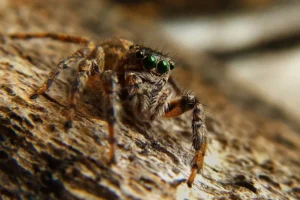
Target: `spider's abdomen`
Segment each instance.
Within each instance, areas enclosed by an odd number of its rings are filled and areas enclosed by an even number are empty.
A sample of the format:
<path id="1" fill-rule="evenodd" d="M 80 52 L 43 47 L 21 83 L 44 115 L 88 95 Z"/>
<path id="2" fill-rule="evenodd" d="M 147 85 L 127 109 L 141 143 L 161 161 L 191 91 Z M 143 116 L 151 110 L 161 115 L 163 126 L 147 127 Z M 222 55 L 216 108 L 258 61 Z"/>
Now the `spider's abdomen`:
<path id="1" fill-rule="evenodd" d="M 123 39 L 117 38 L 113 38 L 101 44 L 105 54 L 105 62 L 104 71 L 109 70 L 119 71 L 120 69 L 119 65 L 120 61 L 128 50 L 131 45 L 133 45 L 133 43 L 131 41 Z"/>

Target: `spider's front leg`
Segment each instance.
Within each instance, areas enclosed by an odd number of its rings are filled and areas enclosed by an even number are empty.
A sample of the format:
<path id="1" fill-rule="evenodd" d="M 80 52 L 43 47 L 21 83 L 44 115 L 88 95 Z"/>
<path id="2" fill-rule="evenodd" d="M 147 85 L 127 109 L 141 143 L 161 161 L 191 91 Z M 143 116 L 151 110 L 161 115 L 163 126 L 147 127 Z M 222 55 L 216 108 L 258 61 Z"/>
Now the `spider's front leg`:
<path id="1" fill-rule="evenodd" d="M 203 106 L 198 101 L 194 95 L 186 94 L 177 99 L 170 102 L 168 107 L 165 113 L 165 117 L 174 117 L 180 115 L 189 110 L 193 109 L 192 130 L 192 140 L 193 148 L 195 149 L 196 153 L 191 163 L 192 167 L 191 173 L 187 182 L 188 187 L 192 187 L 193 182 L 196 175 L 203 167 L 204 162 L 204 158 L 206 151 L 207 145 L 206 130 L 204 122 L 205 120 L 205 115 Z"/>

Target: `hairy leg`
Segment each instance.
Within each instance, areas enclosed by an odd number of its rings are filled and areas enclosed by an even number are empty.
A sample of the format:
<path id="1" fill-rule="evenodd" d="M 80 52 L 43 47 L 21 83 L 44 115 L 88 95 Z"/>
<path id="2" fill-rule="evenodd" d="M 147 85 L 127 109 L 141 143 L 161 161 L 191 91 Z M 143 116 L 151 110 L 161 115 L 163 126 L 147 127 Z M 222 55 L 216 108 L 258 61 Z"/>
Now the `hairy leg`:
<path id="1" fill-rule="evenodd" d="M 97 46 L 90 49 L 90 51 L 89 55 L 78 64 L 78 73 L 71 90 L 70 103 L 70 108 L 67 118 L 66 127 L 68 128 L 72 127 L 72 121 L 75 115 L 76 105 L 77 107 L 77 102 L 89 77 L 98 74 L 98 76 L 101 72 L 103 68 L 104 64 L 104 54 L 103 50 L 101 46 Z"/>
<path id="2" fill-rule="evenodd" d="M 110 70 L 106 70 L 108 71 L 105 71 L 101 74 L 102 90 L 106 100 L 106 106 L 105 104 L 106 112 L 106 117 L 108 125 L 109 141 L 110 147 L 109 156 L 108 160 L 110 164 L 115 162 L 115 137 L 114 139 L 115 131 L 115 127 L 117 120 L 116 112 L 116 108 L 118 96 L 118 82 L 117 77 L 114 71 Z"/>
<path id="3" fill-rule="evenodd" d="M 70 64 L 78 62 L 81 58 L 82 60 L 89 50 L 88 48 L 82 48 L 84 49 L 80 49 L 75 52 L 70 56 L 68 58 L 64 59 L 58 63 L 57 68 L 52 72 L 51 72 L 49 76 L 42 86 L 40 87 L 32 94 L 30 96 L 31 99 L 34 99 L 38 97 L 38 95 L 42 94 L 47 91 L 47 90 L 51 85 L 53 82 L 62 71 L 70 66 Z"/>
<path id="4" fill-rule="evenodd" d="M 191 174 L 187 182 L 188 186 L 191 187 L 193 182 L 196 175 L 203 167 L 204 158 L 206 151 L 207 143 L 206 134 L 206 130 L 204 122 L 205 118 L 204 109 L 203 107 L 196 98 L 196 97 L 190 94 L 185 94 L 178 98 L 171 101 L 167 103 L 171 94 L 169 89 L 160 90 L 164 85 L 163 79 L 161 82 L 156 82 L 158 83 L 157 88 L 158 94 L 154 90 L 150 91 L 153 93 L 150 98 L 149 105 L 150 113 L 150 118 L 154 119 L 159 116 L 164 112 L 164 117 L 175 117 L 180 115 L 186 112 L 186 111 L 193 110 L 192 129 L 192 143 L 196 153 L 192 161 L 192 169 Z M 144 87 L 148 83 L 143 83 L 138 74 L 132 72 L 127 75 L 126 79 L 126 83 L 130 96 L 136 97 L 140 93 L 141 93 L 140 89 Z M 138 101 L 137 105 L 141 104 L 141 101 Z"/>
<path id="5" fill-rule="evenodd" d="M 25 39 L 23 40 L 38 38 L 49 38 L 54 40 L 58 40 L 58 41 L 74 43 L 81 44 L 86 44 L 91 43 L 87 38 L 78 36 L 74 36 L 60 33 L 50 33 L 44 32 L 42 33 L 16 33 L 8 34 L 7 36 L 12 39 Z"/>
<path id="6" fill-rule="evenodd" d="M 95 45 L 85 37 L 75 36 L 70 35 L 66 34 L 58 33 L 40 32 L 42 33 L 12 33 L 7 35 L 8 38 L 15 39 L 21 39 L 25 40 L 32 39 L 39 39 L 48 38 L 59 41 L 72 43 L 90 45 L 86 48 L 80 49 L 73 54 L 67 58 L 58 63 L 57 69 L 52 72 L 49 76 L 49 77 L 41 87 L 31 95 L 30 96 L 31 100 L 32 99 L 39 97 L 37 96 L 43 93 L 50 87 L 52 83 L 62 70 L 66 69 L 70 63 L 75 62 L 76 62 L 81 59 L 87 54 L 85 51 L 95 49 Z"/>
<path id="7" fill-rule="evenodd" d="M 206 151 L 207 145 L 206 130 L 204 122 L 205 122 L 205 115 L 203 107 L 194 96 L 189 94 L 185 94 L 179 98 L 174 100 L 170 102 L 168 107 L 165 113 L 165 117 L 174 117 L 180 115 L 189 110 L 193 110 L 192 129 L 192 141 L 193 147 L 196 153 L 191 163 L 192 167 L 191 173 L 187 183 L 188 187 L 192 187 L 196 174 L 203 168 L 204 158 Z"/>

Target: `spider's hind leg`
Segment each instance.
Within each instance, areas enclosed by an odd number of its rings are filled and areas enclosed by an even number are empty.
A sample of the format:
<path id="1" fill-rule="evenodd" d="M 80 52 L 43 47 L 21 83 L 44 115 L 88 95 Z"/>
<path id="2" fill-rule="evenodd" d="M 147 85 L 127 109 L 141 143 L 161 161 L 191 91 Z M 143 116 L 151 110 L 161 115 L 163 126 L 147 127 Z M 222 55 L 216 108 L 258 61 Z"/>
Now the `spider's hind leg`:
<path id="1" fill-rule="evenodd" d="M 58 33 L 43 32 L 39 33 L 11 33 L 6 36 L 12 39 L 22 39 L 24 40 L 42 38 L 48 38 L 59 41 L 64 42 L 74 43 L 81 44 L 86 44 L 91 43 L 88 39 L 84 37 L 68 35 L 69 34 Z"/>
<path id="2" fill-rule="evenodd" d="M 116 75 L 114 71 L 110 70 L 106 70 L 108 71 L 105 71 L 101 74 L 102 90 L 105 97 L 106 102 L 105 106 L 106 110 L 106 118 L 108 125 L 108 133 L 110 148 L 108 162 L 110 163 L 114 163 L 115 161 L 115 142 L 116 142 L 114 137 L 115 133 L 115 127 L 117 120 L 116 106 L 118 98 L 118 80 Z"/>
<path id="3" fill-rule="evenodd" d="M 72 63 L 76 63 L 79 60 L 83 58 L 84 58 L 85 54 L 86 54 L 87 48 L 82 48 L 84 49 L 80 49 L 75 52 L 70 56 L 65 59 L 61 60 L 58 64 L 56 69 L 50 73 L 50 74 L 47 79 L 42 86 L 37 89 L 34 93 L 30 95 L 30 99 L 34 99 L 38 97 L 38 95 L 40 95 L 47 91 L 53 82 L 57 77 L 63 70 L 68 68 Z"/>
<path id="4" fill-rule="evenodd" d="M 66 69 L 70 63 L 75 62 L 84 57 L 87 53 L 84 51 L 89 50 L 90 50 L 96 47 L 95 46 L 91 41 L 84 37 L 79 36 L 75 36 L 61 33 L 41 32 L 39 33 L 11 33 L 6 35 L 6 37 L 16 40 L 17 39 L 23 40 L 36 39 L 42 39 L 47 38 L 63 42 L 67 42 L 77 44 L 83 44 L 87 46 L 88 47 L 80 49 L 73 54 L 67 58 L 58 63 L 57 68 L 57 69 L 52 72 L 42 86 L 31 95 L 30 96 L 31 99 L 34 99 L 38 97 L 38 95 L 42 94 L 50 87 L 52 83 L 62 70 Z"/>

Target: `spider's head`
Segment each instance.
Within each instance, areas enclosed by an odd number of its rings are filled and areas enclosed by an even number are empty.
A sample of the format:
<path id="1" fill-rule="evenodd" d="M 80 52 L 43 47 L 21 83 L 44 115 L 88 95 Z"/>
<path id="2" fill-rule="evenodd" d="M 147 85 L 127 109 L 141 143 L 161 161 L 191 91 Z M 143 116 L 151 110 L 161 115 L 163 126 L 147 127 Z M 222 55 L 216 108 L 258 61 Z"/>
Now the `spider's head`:
<path id="1" fill-rule="evenodd" d="M 147 47 L 135 45 L 131 45 L 129 51 L 130 63 L 136 70 L 147 71 L 152 74 L 158 76 L 169 76 L 171 71 L 175 68 L 175 63 L 171 61 L 169 57 L 163 53 L 159 52 Z"/>

